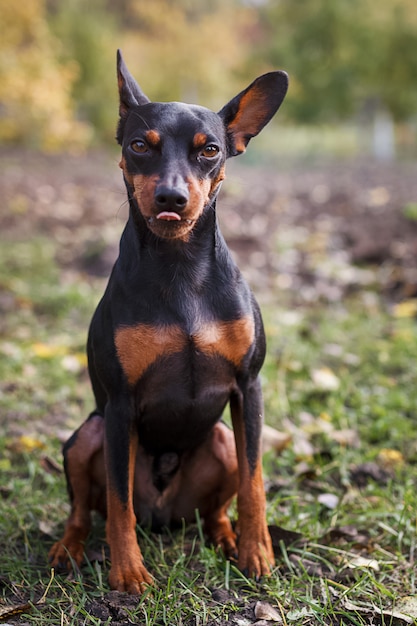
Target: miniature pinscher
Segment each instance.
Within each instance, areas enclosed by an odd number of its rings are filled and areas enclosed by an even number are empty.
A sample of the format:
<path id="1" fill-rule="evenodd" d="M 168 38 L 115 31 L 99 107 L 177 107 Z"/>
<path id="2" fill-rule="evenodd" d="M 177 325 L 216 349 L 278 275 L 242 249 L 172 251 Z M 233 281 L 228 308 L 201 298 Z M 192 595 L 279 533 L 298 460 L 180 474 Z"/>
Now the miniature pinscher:
<path id="1" fill-rule="evenodd" d="M 112 589 L 137 594 L 153 581 L 143 562 L 135 530 L 136 522 L 156 529 L 194 519 L 197 508 L 209 538 L 248 575 L 258 578 L 269 573 L 275 558 L 267 525 L 260 448 L 263 408 L 259 374 L 265 355 L 265 335 L 258 305 L 229 252 L 216 220 L 216 199 L 224 176 L 226 159 L 244 152 L 248 143 L 270 121 L 285 97 L 289 80 L 285 72 L 277 71 L 263 74 L 216 113 L 204 107 L 175 102 L 150 102 L 129 72 L 119 50 L 117 67 L 120 102 L 117 139 L 122 148 L 121 166 L 131 211 L 121 239 L 119 256 L 112 271 L 106 291 L 92 318 L 87 346 L 89 371 L 97 408 L 64 445 L 64 464 L 72 507 L 63 538 L 50 549 L 51 565 L 60 569 L 80 565 L 91 524 L 91 510 L 99 510 L 106 518 L 106 534 L 111 560 L 109 582 Z M 235 534 L 226 511 L 236 492 L 238 516 Z M 220 419 L 229 402 L 233 432 Z"/>

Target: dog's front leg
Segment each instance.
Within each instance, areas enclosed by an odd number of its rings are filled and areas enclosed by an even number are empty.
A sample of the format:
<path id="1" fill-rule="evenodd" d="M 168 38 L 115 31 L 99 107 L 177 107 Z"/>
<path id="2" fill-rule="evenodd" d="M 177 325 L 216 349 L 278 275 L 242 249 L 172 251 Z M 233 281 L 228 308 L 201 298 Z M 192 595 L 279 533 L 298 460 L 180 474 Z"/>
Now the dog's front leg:
<path id="1" fill-rule="evenodd" d="M 107 478 L 107 522 L 106 529 L 107 541 L 110 547 L 111 567 L 109 578 L 109 582 L 112 589 L 133 594 L 141 594 L 147 586 L 153 583 L 152 578 L 144 566 L 141 552 L 137 542 L 136 529 L 136 519 L 133 507 L 134 470 L 138 443 L 137 433 L 130 420 L 130 403 L 128 397 L 125 401 L 109 402 L 106 408 L 105 417 L 106 422 L 105 455 Z"/>
<path id="2" fill-rule="evenodd" d="M 238 503 L 238 524 L 239 532 L 238 565 L 243 572 L 258 579 L 263 575 L 269 574 L 274 562 L 274 557 L 271 540 L 266 521 L 266 501 L 263 480 L 260 441 L 261 436 L 263 403 L 259 379 L 246 381 L 241 387 L 241 393 L 234 395 L 231 399 L 231 413 L 237 451 L 239 472 Z"/>

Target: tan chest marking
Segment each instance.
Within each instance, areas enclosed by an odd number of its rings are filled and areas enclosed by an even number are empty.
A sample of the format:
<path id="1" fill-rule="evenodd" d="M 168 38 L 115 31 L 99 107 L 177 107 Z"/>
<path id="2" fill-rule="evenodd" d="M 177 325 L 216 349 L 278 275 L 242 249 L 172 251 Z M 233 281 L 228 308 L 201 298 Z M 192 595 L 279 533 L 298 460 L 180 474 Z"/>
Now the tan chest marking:
<path id="1" fill-rule="evenodd" d="M 156 326 L 145 324 L 120 328 L 116 331 L 115 342 L 118 359 L 130 385 L 134 385 L 148 368 L 160 357 L 173 355 L 180 352 L 192 341 L 197 350 L 208 356 L 220 355 L 238 367 L 254 341 L 254 322 L 251 316 L 233 321 L 223 321 L 206 323 L 189 337 L 178 325 L 162 326 Z"/>
<path id="2" fill-rule="evenodd" d="M 151 365 L 161 356 L 168 356 L 181 351 L 186 344 L 186 337 L 180 327 L 174 325 L 170 326 L 155 326 L 144 324 L 120 328 L 116 331 L 115 342 L 118 357 L 128 381 L 131 386 L 138 381 L 147 368 Z"/>
<path id="3" fill-rule="evenodd" d="M 207 323 L 192 336 L 196 347 L 204 353 L 211 356 L 220 355 L 238 367 L 254 341 L 254 322 L 252 317 L 247 317 L 233 321 L 224 321 Z"/>

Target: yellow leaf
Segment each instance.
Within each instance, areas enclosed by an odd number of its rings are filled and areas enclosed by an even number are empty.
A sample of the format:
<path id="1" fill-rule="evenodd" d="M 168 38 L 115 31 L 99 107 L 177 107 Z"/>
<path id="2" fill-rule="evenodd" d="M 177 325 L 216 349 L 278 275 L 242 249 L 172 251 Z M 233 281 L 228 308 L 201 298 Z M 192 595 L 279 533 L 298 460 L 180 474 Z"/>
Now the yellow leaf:
<path id="1" fill-rule="evenodd" d="M 30 452 L 34 450 L 44 448 L 44 444 L 40 440 L 28 435 L 22 435 L 9 446 L 13 451 L 21 453 L 24 452 Z"/>
<path id="2" fill-rule="evenodd" d="M 85 367 L 88 365 L 87 354 L 83 352 L 77 352 L 74 356 L 78 361 L 80 365 L 80 366 Z"/>
<path id="3" fill-rule="evenodd" d="M 321 412 L 319 416 L 320 418 L 321 419 L 327 422 L 331 422 L 332 420 L 330 414 L 326 412 Z"/>
<path id="4" fill-rule="evenodd" d="M 409 299 L 397 304 L 393 308 L 393 313 L 394 317 L 399 318 L 409 318 L 417 316 L 417 299 Z"/>
<path id="5" fill-rule="evenodd" d="M 10 470 L 11 468 L 11 463 L 9 459 L 5 458 L 1 459 L 0 460 L 0 471 L 4 471 L 5 472 Z"/>
<path id="6" fill-rule="evenodd" d="M 381 449 L 377 457 L 384 467 L 389 468 L 393 468 L 398 467 L 404 464 L 404 458 L 401 452 L 397 450 L 393 449 L 387 449 L 383 448 L 385 449 Z"/>
<path id="7" fill-rule="evenodd" d="M 58 356 L 64 356 L 68 351 L 66 347 L 61 345 L 51 345 L 39 342 L 32 345 L 32 349 L 34 353 L 37 357 L 45 359 L 49 359 Z"/>

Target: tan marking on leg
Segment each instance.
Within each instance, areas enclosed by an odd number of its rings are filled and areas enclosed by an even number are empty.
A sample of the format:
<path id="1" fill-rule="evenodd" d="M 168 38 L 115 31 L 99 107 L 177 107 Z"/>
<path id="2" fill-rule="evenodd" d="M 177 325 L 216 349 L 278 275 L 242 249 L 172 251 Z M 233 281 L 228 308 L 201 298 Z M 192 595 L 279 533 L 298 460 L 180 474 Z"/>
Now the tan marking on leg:
<path id="1" fill-rule="evenodd" d="M 68 570 L 72 568 L 71 560 L 79 567 L 82 563 L 84 552 L 85 543 L 91 527 L 91 512 L 93 493 L 93 470 L 95 456 L 103 447 L 103 419 L 99 416 L 88 419 L 79 429 L 76 440 L 66 453 L 67 474 L 72 494 L 71 513 L 66 523 L 64 535 L 61 540 L 54 544 L 48 554 L 53 567 L 65 566 Z"/>
<path id="2" fill-rule="evenodd" d="M 127 592 L 131 594 L 141 594 L 147 586 L 152 584 L 153 580 L 143 563 L 142 555 L 136 538 L 136 519 L 133 508 L 133 491 L 137 445 L 137 436 L 131 435 L 129 451 L 128 478 L 128 498 L 127 503 L 122 503 L 111 483 L 111 477 L 109 477 L 107 487 L 107 503 L 108 515 L 106 527 L 106 537 L 110 548 L 111 566 L 109 581 L 111 588 L 121 592 Z"/>
<path id="3" fill-rule="evenodd" d="M 255 469 L 251 471 L 247 458 L 245 429 L 240 405 L 236 400 L 231 406 L 232 419 L 236 443 L 239 469 L 238 505 L 239 551 L 238 565 L 241 570 L 247 571 L 249 575 L 258 578 L 264 575 L 268 575 L 274 563 L 274 556 L 271 540 L 266 521 L 266 501 L 263 481 L 261 455 L 259 449 L 258 460 Z"/>

